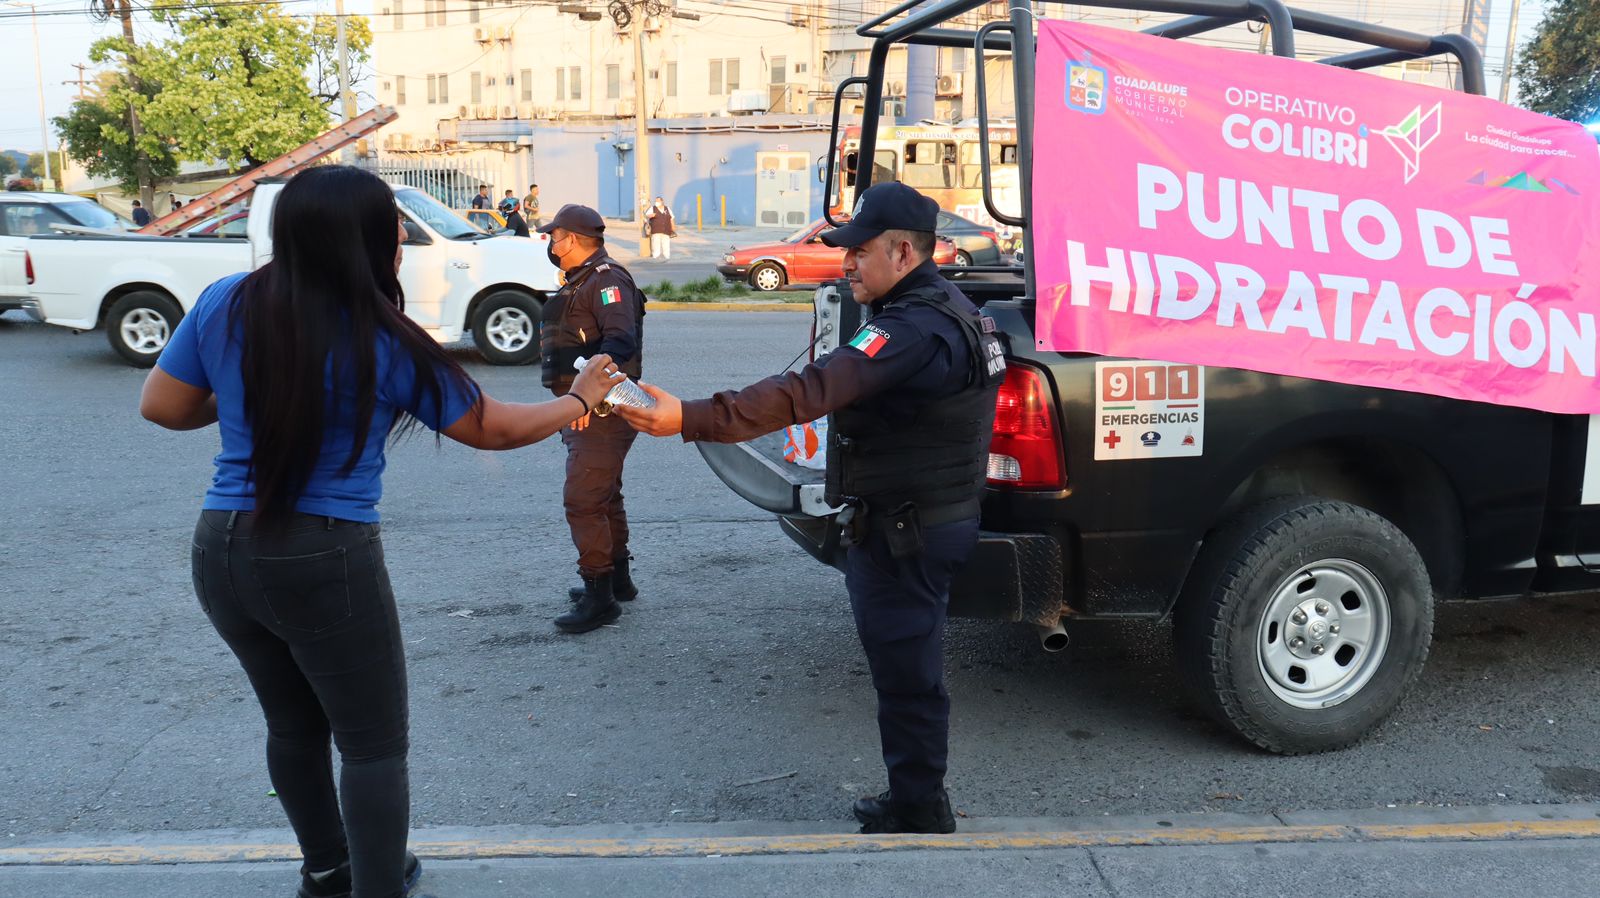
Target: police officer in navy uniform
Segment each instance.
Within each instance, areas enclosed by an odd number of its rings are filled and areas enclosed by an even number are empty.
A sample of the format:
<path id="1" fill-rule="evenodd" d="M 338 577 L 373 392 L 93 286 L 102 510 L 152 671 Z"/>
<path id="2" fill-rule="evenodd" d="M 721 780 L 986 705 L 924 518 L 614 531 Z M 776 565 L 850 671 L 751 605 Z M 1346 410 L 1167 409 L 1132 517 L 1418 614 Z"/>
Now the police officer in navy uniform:
<path id="1" fill-rule="evenodd" d="M 831 413 L 826 499 L 845 508 L 838 518 L 848 547 L 847 587 L 878 697 L 878 721 L 890 789 L 853 806 L 864 833 L 953 832 L 956 825 L 944 784 L 947 756 L 949 701 L 943 682 L 942 648 L 950 583 L 975 548 L 996 396 L 1004 375 L 1003 349 L 976 307 L 932 263 L 938 204 L 900 183 L 886 183 L 864 190 L 851 223 L 821 235 L 826 244 L 848 248 L 843 264 L 856 302 L 871 306 L 871 317 L 850 342 L 807 367 L 703 400 L 685 402 L 647 385 L 659 402 L 653 410 L 619 409 L 639 430 L 658 436 L 682 433 L 684 441 L 739 442 Z"/>
<path id="2" fill-rule="evenodd" d="M 574 364 L 577 358 L 609 354 L 621 371 L 636 379 L 641 375 L 642 329 L 645 298 L 628 272 L 605 252 L 603 218 L 589 207 L 569 203 L 538 231 L 551 237 L 547 255 L 565 274 L 565 286 L 544 305 L 540 332 L 543 384 L 559 396 L 568 392 L 576 375 Z M 587 632 L 616 620 L 620 614 L 619 601 L 631 601 L 639 593 L 630 575 L 629 532 L 621 489 L 624 461 L 637 432 L 621 417 L 596 411 L 561 431 L 568 453 L 563 501 L 569 526 L 579 554 L 578 566 L 583 585 L 569 591 L 572 607 L 554 620 L 558 628 L 571 633 Z"/>

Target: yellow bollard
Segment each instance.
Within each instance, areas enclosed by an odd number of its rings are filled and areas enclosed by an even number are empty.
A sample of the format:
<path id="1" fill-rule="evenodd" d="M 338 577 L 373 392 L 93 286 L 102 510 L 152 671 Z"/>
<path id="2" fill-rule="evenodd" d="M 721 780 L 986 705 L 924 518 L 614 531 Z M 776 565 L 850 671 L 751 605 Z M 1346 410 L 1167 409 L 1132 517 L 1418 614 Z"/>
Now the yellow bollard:
<path id="1" fill-rule="evenodd" d="M 721 227 L 726 229 L 727 225 L 726 195 L 722 195 L 718 198 L 720 199 L 721 221 Z"/>
<path id="2" fill-rule="evenodd" d="M 702 200 L 703 198 L 701 194 L 696 194 L 696 223 L 697 230 L 703 230 Z"/>

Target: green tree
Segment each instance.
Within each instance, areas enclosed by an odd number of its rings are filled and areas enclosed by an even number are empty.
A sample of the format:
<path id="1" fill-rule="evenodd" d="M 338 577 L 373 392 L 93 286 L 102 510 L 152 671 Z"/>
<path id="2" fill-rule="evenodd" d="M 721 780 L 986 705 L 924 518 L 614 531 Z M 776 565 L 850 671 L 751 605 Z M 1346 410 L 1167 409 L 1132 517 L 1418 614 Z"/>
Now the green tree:
<path id="1" fill-rule="evenodd" d="M 53 118 L 53 123 L 63 140 L 66 153 L 92 176 L 113 179 L 126 191 L 132 193 L 138 190 L 138 160 L 130 130 L 125 96 L 116 97 L 109 90 L 101 98 L 81 100 L 74 103 L 66 116 Z M 145 149 L 151 175 L 158 179 L 171 177 L 179 171 L 173 143 L 145 130 L 140 143 Z"/>
<path id="2" fill-rule="evenodd" d="M 1600 118 L 1600 0 L 1552 0 L 1545 17 L 1536 28 L 1516 66 L 1519 102 L 1531 110 L 1587 124 Z"/>
<path id="3" fill-rule="evenodd" d="M 8 155 L 0 153 L 0 179 L 4 179 L 17 171 L 17 166 L 14 160 Z"/>
<path id="4" fill-rule="evenodd" d="M 41 179 L 45 177 L 45 154 L 41 152 L 30 153 L 20 172 L 22 176 L 34 179 Z M 62 176 L 63 165 L 60 151 L 51 154 L 51 177 L 59 182 Z"/>
<path id="5" fill-rule="evenodd" d="M 256 165 L 275 158 L 328 129 L 329 113 L 313 94 L 306 75 L 315 60 L 311 25 L 284 14 L 277 4 L 154 6 L 152 16 L 171 27 L 175 37 L 142 53 L 147 80 L 161 85 L 142 110 L 141 121 L 152 132 L 171 137 L 183 159 L 220 161 L 232 168 Z"/>

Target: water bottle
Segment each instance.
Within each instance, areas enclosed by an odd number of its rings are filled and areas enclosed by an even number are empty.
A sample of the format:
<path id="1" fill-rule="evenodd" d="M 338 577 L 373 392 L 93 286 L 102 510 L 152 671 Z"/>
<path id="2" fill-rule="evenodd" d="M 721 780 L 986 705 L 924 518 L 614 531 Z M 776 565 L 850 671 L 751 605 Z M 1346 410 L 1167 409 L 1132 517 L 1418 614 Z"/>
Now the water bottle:
<path id="1" fill-rule="evenodd" d="M 594 413 L 602 417 L 608 416 L 612 408 L 619 405 L 647 409 L 656 407 L 656 400 L 631 379 L 625 377 L 613 386 L 603 401 L 594 408 Z M 578 357 L 574 363 L 575 370 L 582 371 L 588 363 L 587 357 Z"/>

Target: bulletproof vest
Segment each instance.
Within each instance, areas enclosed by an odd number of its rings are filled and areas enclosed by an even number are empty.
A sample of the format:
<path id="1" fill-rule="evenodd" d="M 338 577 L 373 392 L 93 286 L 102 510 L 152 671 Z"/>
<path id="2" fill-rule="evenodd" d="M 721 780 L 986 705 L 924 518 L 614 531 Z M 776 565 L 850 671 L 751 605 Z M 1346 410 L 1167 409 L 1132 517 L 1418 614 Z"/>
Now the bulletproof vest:
<path id="1" fill-rule="evenodd" d="M 637 288 L 628 272 L 608 256 L 602 256 L 591 265 L 585 266 L 575 273 L 554 297 L 547 300 L 543 306 L 540 331 L 541 353 L 541 381 L 546 388 L 554 388 L 561 384 L 569 384 L 577 376 L 573 365 L 578 357 L 592 357 L 601 351 L 602 337 L 598 325 L 593 326 L 593 332 L 580 334 L 579 327 L 569 321 L 572 308 L 584 283 L 596 273 L 600 266 L 610 264 L 610 270 L 621 273 L 625 289 L 631 293 L 636 311 L 636 333 L 639 347 L 632 359 L 618 366 L 622 372 L 636 379 L 642 376 L 643 327 L 645 297 Z"/>
<path id="2" fill-rule="evenodd" d="M 841 505 L 848 499 L 864 499 L 872 512 L 888 512 L 907 502 L 915 503 L 925 526 L 977 516 L 986 475 L 997 393 L 1005 375 L 1003 349 L 992 333 L 986 333 L 981 314 L 965 314 L 952 306 L 944 286 L 936 284 L 914 290 L 898 301 L 930 307 L 957 324 L 965 340 L 968 358 L 967 386 L 951 396 L 912 400 L 891 391 L 833 413 L 830 421 L 825 498 L 830 505 Z M 914 401 L 920 403 L 908 425 L 902 415 L 890 416 L 884 412 Z"/>

